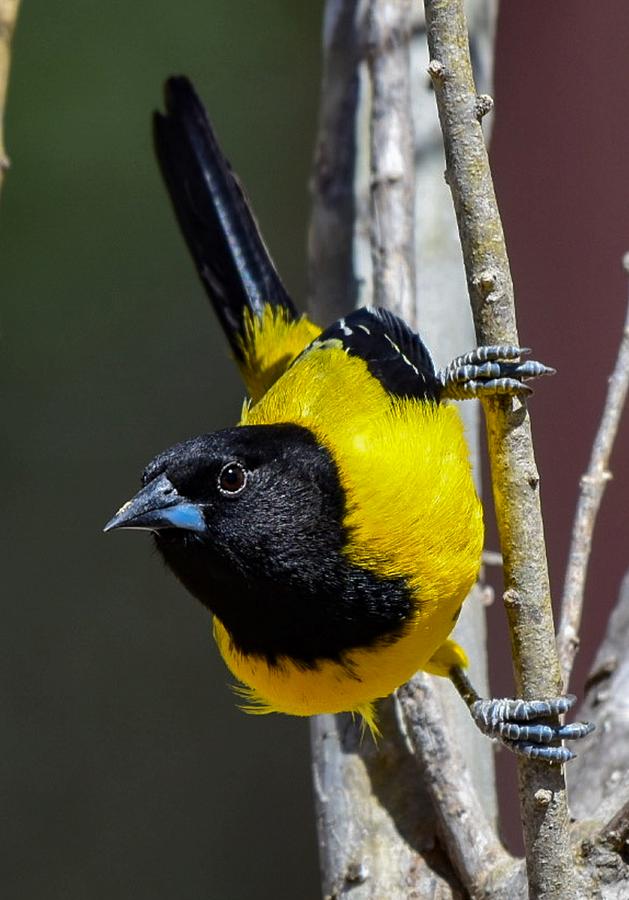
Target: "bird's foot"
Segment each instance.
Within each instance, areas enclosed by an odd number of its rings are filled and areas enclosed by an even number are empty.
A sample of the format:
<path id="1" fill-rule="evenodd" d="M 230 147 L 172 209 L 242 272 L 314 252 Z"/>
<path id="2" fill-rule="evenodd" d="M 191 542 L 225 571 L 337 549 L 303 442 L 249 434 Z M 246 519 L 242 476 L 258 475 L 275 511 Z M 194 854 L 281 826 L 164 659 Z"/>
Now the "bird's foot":
<path id="1" fill-rule="evenodd" d="M 486 736 L 497 739 L 513 752 L 531 759 L 538 759 L 560 764 L 570 761 L 576 756 L 569 748 L 559 745 L 559 741 L 580 739 L 591 733 L 595 726 L 590 723 L 578 722 L 567 725 L 544 722 L 545 718 L 561 715 L 571 709 L 576 701 L 575 695 L 568 695 L 542 700 L 527 701 L 519 699 L 479 699 L 470 704 L 469 709 L 476 724 Z"/>
<path id="2" fill-rule="evenodd" d="M 498 740 L 514 753 L 530 758 L 560 764 L 570 761 L 576 755 L 568 748 L 560 745 L 560 741 L 582 739 L 594 730 L 594 724 L 580 722 L 564 725 L 543 720 L 564 714 L 573 707 L 577 697 L 571 694 L 553 698 L 538 700 L 508 699 L 481 699 L 462 668 L 455 665 L 450 671 L 451 680 L 468 707 L 476 726 L 487 736 Z"/>
<path id="3" fill-rule="evenodd" d="M 533 390 L 524 383 L 525 379 L 554 374 L 555 370 L 539 362 L 531 360 L 522 361 L 520 357 L 529 353 L 530 349 L 509 345 L 482 346 L 455 359 L 446 367 L 438 372 L 438 378 L 443 386 L 442 397 L 459 400 L 480 397 L 530 394 Z"/>

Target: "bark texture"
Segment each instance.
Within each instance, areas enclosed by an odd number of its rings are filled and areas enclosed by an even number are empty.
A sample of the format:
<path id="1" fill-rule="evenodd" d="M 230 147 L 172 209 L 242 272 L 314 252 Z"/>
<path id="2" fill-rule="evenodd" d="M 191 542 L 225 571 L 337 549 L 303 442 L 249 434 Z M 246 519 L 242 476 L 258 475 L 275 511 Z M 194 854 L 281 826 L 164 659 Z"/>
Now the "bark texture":
<path id="1" fill-rule="evenodd" d="M 486 98 L 479 99 L 472 72 L 463 0 L 425 0 L 431 75 L 435 91 L 446 152 L 446 176 L 454 202 L 478 344 L 518 344 L 513 284 L 480 121 L 488 105 Z M 486 403 L 487 430 L 495 505 L 504 561 L 505 603 L 510 628 L 517 694 L 525 698 L 550 697 L 560 693 L 561 683 L 556 649 L 539 493 L 539 477 L 535 463 L 527 407 L 521 400 L 504 399 Z M 525 839 L 530 896 L 568 900 L 580 891 L 570 846 L 569 823 L 564 777 L 560 768 L 522 759 L 519 765 L 521 815 Z"/>
<path id="2" fill-rule="evenodd" d="M 314 785 L 322 859 L 323 896 L 353 898 L 461 897 L 463 889 L 441 845 L 438 822 L 424 784 L 421 762 L 413 755 L 392 699 L 381 704 L 382 738 L 375 747 L 367 736 L 361 742 L 359 726 L 344 716 L 326 716 L 312 721 Z M 315 158 L 313 213 L 309 242 L 311 281 L 310 310 L 322 324 L 374 299 L 371 215 L 374 182 L 370 148 L 375 149 L 371 124 L 374 22 L 369 20 L 369 2 L 327 2 L 324 32 L 324 70 L 319 133 Z M 397 61 L 409 56 L 414 150 L 414 179 L 418 186 L 413 227 L 420 286 L 405 317 L 420 330 L 440 363 L 474 345 L 473 323 L 465 297 L 465 279 L 452 204 L 443 178 L 444 158 L 433 94 L 426 70 L 427 58 L 424 12 L 415 6 L 408 27 L 400 32 L 410 36 L 410 46 L 395 51 Z M 464 706 L 447 681 L 429 679 L 429 690 L 438 696 L 455 742 L 470 749 L 466 759 L 487 820 L 494 823 L 496 812 L 492 746 L 476 730 Z M 487 690 L 484 619 L 481 591 L 476 590 L 466 603 L 455 634 L 472 657 L 472 676 L 483 692 Z M 469 2 L 479 75 L 488 91 L 491 74 L 496 1 Z M 474 459 L 478 444 L 478 415 L 475 403 L 462 406 Z M 377 189 L 397 191 L 397 183 L 375 181 Z M 322 160 L 326 160 L 332 181 L 320 178 Z M 405 96 L 397 78 L 392 80 L 393 96 Z M 395 204 L 384 203 L 389 216 L 401 215 Z M 389 81 L 384 77 L 378 89 L 385 97 Z M 386 70 L 384 49 L 377 62 Z M 338 169 L 333 163 L 337 151 L 341 155 Z M 401 212 L 407 217 L 407 201 Z"/>
<path id="3" fill-rule="evenodd" d="M 426 3 L 431 58 L 426 55 L 426 22 L 415 10 L 409 29 L 395 27 L 395 35 L 411 35 L 408 53 L 394 42 L 398 69 L 410 58 L 410 90 L 414 120 L 415 272 L 397 265 L 399 247 L 408 239 L 408 205 L 389 202 L 399 188 L 395 172 L 381 180 L 377 174 L 385 169 L 371 113 L 391 89 L 391 106 L 404 107 L 405 85 L 386 77 L 386 61 L 374 54 L 374 34 L 391 34 L 374 28 L 375 0 L 329 0 L 326 8 L 324 89 L 314 181 L 314 215 L 310 239 L 312 283 L 311 310 L 323 324 L 374 298 L 394 306 L 408 280 L 417 279 L 414 303 L 405 315 L 420 330 L 440 365 L 477 343 L 517 342 L 511 278 L 479 121 L 493 106 L 489 97 L 496 3 L 480 1 L 466 4 L 478 89 L 472 79 L 466 28 L 460 1 Z M 381 739 L 376 745 L 349 716 L 322 716 L 312 721 L 313 773 L 325 898 L 372 900 L 424 897 L 526 898 L 622 897 L 627 884 L 626 835 L 629 827 L 624 756 L 616 755 L 606 781 L 593 778 L 586 821 L 570 825 L 562 770 L 528 762 L 520 766 L 522 813 L 527 842 L 527 861 L 511 859 L 494 835 L 495 799 L 490 745 L 475 729 L 463 705 L 448 682 L 419 675 L 380 706 Z M 518 401 L 499 401 L 487 406 L 488 430 L 507 581 L 506 604 L 512 634 L 518 689 L 527 698 L 560 692 L 539 501 L 539 478 L 532 453 L 527 407 Z M 472 654 L 472 679 L 486 692 L 484 634 L 479 590 L 467 602 L 455 636 Z M 477 446 L 476 405 L 463 404 L 474 455 Z M 446 148 L 447 179 L 454 198 L 455 216 L 444 176 L 443 147 L 433 101 L 436 92 Z M 609 701 L 610 728 L 621 734 L 622 713 Z M 395 22 L 406 4 L 381 1 Z M 395 112 L 384 103 L 383 118 L 395 123 Z M 466 280 L 473 312 L 462 302 Z M 370 208 L 381 218 L 376 229 L 370 226 Z M 614 634 L 628 627 L 615 620 Z M 328 178 L 320 179 L 322 158 Z"/>

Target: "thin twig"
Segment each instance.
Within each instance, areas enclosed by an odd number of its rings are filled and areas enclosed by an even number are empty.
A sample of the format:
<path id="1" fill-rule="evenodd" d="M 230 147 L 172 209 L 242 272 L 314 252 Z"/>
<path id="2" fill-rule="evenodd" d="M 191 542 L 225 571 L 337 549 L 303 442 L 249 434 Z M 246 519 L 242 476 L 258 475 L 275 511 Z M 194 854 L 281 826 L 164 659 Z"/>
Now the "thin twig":
<path id="1" fill-rule="evenodd" d="M 415 312 L 414 202 L 415 194 L 410 79 L 411 0 L 370 0 L 367 29 L 368 37 L 368 60 L 372 94 L 370 146 L 370 184 L 371 206 L 370 239 L 373 270 L 374 302 L 379 306 L 385 306 L 412 323 Z"/>
<path id="2" fill-rule="evenodd" d="M 517 868 L 517 863 L 503 848 L 485 814 L 471 780 L 469 771 L 462 755 L 445 726 L 441 706 L 436 695 L 435 685 L 427 675 L 419 674 L 398 690 L 397 696 L 407 732 L 415 755 L 425 775 L 424 782 L 436 813 L 442 837 L 450 858 L 463 884 L 471 896 L 478 896 L 489 888 L 489 883 L 496 877 L 503 884 L 508 878 L 508 868 Z"/>
<path id="3" fill-rule="evenodd" d="M 446 151 L 447 177 L 455 205 L 477 335 L 480 344 L 518 343 L 512 280 L 479 117 L 481 112 L 473 79 L 462 0 L 425 0 L 431 62 L 428 69 L 433 80 Z M 555 641 L 539 494 L 539 479 L 535 463 L 526 404 L 508 399 L 485 404 L 493 490 L 504 561 L 507 612 L 509 620 L 517 690 L 525 698 L 553 696 L 559 691 L 561 683 Z M 543 896 L 545 900 L 574 897 L 575 869 L 569 842 L 569 823 L 564 780 L 561 769 L 526 760 L 518 761 L 521 807 L 531 900 Z"/>
<path id="4" fill-rule="evenodd" d="M 5 150 L 4 137 L 4 123 L 6 100 L 11 58 L 11 44 L 21 0 L 0 0 L 0 188 L 1 190 L 5 172 L 9 166 L 9 160 Z"/>
<path id="5" fill-rule="evenodd" d="M 607 467 L 629 387 L 629 300 L 623 332 L 614 370 L 610 378 L 602 417 L 594 443 L 587 471 L 581 480 L 581 488 L 572 533 L 572 537 L 561 607 L 561 617 L 557 638 L 558 650 L 564 685 L 566 691 L 579 644 L 579 633 L 587 572 L 596 520 L 606 485 L 612 476 Z M 629 253 L 622 262 L 629 272 Z"/>

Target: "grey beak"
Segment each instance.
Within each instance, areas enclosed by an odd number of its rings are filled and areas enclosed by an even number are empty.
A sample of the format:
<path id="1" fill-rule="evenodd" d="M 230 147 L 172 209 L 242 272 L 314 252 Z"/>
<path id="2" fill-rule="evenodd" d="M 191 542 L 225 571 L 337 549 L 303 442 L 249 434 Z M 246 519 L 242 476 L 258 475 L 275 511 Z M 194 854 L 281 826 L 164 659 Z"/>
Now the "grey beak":
<path id="1" fill-rule="evenodd" d="M 124 504 L 104 528 L 104 533 L 119 528 L 157 531 L 162 529 L 175 528 L 198 532 L 206 531 L 206 525 L 199 507 L 190 501 L 181 496 L 166 475 L 162 474 L 139 491 L 131 500 Z"/>

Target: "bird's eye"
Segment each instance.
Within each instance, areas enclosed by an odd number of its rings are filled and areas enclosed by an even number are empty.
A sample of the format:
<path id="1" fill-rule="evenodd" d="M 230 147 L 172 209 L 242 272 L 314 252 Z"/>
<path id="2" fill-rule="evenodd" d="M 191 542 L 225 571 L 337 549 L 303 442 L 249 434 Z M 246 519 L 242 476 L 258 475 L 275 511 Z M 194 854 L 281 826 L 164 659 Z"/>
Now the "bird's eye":
<path id="1" fill-rule="evenodd" d="M 243 491 L 247 483 L 247 472 L 241 464 L 236 462 L 232 462 L 225 465 L 221 470 L 218 477 L 218 487 L 221 493 L 225 495 L 232 496 L 239 494 Z"/>

